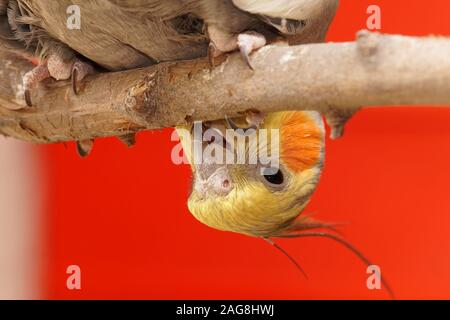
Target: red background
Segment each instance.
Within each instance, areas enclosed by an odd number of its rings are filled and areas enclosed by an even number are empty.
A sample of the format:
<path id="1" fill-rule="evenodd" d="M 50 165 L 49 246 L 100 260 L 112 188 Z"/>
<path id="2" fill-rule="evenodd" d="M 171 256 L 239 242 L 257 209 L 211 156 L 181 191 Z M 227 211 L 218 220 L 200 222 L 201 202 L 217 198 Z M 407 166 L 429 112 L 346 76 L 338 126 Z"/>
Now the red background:
<path id="1" fill-rule="evenodd" d="M 186 203 L 190 186 L 190 168 L 172 164 L 170 154 L 175 143 L 170 141 L 171 130 L 139 134 L 137 146 L 129 150 L 115 139 L 96 140 L 94 152 L 88 159 L 79 159 L 74 144 L 41 146 L 48 178 L 47 183 L 44 280 L 46 297 L 59 299 L 98 298 L 168 299 L 213 298 L 266 299 L 288 298 L 356 298 L 383 299 L 388 297 L 385 291 L 369 291 L 366 287 L 365 266 L 344 248 L 326 239 L 279 240 L 301 263 L 309 275 L 309 280 L 304 279 L 285 257 L 261 240 L 210 229 L 196 221 L 187 210 Z M 322 220 L 350 222 L 341 228 L 346 237 L 379 265 L 399 298 L 450 298 L 450 168 L 450 111 L 446 109 L 416 108 L 384 108 L 363 110 L 350 121 L 345 138 L 335 142 L 327 141 L 326 164 L 321 183 L 306 212 L 313 212 Z M 418 1 L 400 0 L 380 1 L 343 1 L 329 35 L 330 41 L 351 41 L 358 30 L 365 27 L 366 9 L 370 4 L 378 4 L 382 9 L 382 32 L 411 35 L 450 34 L 450 2 L 441 0 Z M 72 264 L 80 265 L 82 272 L 82 289 L 71 291 L 66 288 L 66 267 Z"/>

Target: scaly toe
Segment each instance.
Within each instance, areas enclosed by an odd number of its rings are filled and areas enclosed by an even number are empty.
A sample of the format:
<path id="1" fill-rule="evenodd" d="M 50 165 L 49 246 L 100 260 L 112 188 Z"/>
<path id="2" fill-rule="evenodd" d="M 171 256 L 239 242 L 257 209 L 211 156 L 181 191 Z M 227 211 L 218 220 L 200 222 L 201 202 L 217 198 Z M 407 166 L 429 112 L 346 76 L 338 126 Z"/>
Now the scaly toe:
<path id="1" fill-rule="evenodd" d="M 46 64 L 40 64 L 25 74 L 23 77 L 24 99 L 28 107 L 33 107 L 31 96 L 31 90 L 37 88 L 39 83 L 44 80 L 49 78 L 50 76 L 48 69 Z"/>

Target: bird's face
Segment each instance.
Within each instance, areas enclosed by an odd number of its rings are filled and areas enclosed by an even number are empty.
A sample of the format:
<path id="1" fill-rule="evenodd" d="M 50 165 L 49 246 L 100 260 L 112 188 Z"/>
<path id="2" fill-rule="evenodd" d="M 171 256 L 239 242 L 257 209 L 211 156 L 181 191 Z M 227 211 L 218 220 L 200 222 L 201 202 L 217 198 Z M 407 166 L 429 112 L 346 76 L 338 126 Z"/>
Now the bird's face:
<path id="1" fill-rule="evenodd" d="M 299 216 L 307 204 L 319 180 L 324 154 L 324 128 L 321 116 L 317 112 L 293 111 L 268 114 L 261 126 L 256 131 L 258 139 L 256 146 L 252 150 L 251 143 L 243 149 L 249 160 L 253 154 L 259 156 L 267 151 L 280 156 L 275 170 L 274 161 L 243 162 L 236 164 L 224 164 L 218 161 L 217 153 L 209 150 L 211 146 L 219 146 L 215 151 L 235 150 L 240 144 L 233 144 L 229 136 L 223 133 L 226 126 L 224 121 L 216 121 L 202 128 L 210 127 L 219 134 L 206 136 L 198 142 L 190 127 L 176 128 L 181 139 L 184 152 L 191 164 L 194 179 L 192 191 L 188 203 L 189 210 L 201 222 L 215 229 L 240 233 L 263 238 L 288 258 L 302 274 L 306 273 L 292 256 L 275 242 L 272 238 L 293 238 L 316 237 L 328 238 L 346 247 L 368 266 L 374 264 L 350 243 L 333 233 L 313 230 L 324 229 L 333 230 L 335 224 L 316 221 L 305 215 Z M 200 151 L 203 155 L 202 161 L 196 162 L 195 147 L 196 142 L 201 146 Z M 393 293 L 388 283 L 382 277 L 381 282 L 393 298 Z M 260 134 L 264 129 L 269 131 L 267 139 L 260 139 Z"/>
<path id="2" fill-rule="evenodd" d="M 196 139 L 191 135 L 186 139 L 182 138 L 184 151 L 190 161 L 193 172 L 193 187 L 188 204 L 190 211 L 197 219 L 211 227 L 222 230 L 241 233 L 253 236 L 266 237 L 273 236 L 289 227 L 308 202 L 317 184 L 321 172 L 324 148 L 324 131 L 321 116 L 314 112 L 279 112 L 267 115 L 263 125 L 246 138 L 238 136 L 231 138 L 224 132 L 225 126 L 223 122 L 212 123 L 211 127 L 220 134 L 212 142 L 200 141 L 203 158 L 195 163 L 193 151 Z M 235 158 L 233 163 L 224 161 L 227 151 L 234 155 L 243 154 L 243 158 Z M 241 145 L 245 138 L 245 146 Z M 255 141 L 250 137 L 256 137 Z"/>

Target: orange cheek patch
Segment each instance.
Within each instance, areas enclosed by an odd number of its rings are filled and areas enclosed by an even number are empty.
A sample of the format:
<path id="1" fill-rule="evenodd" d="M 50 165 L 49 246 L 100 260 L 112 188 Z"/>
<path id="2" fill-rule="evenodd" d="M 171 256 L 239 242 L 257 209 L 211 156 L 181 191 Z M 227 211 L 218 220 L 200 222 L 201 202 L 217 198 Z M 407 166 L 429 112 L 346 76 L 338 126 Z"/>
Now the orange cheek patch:
<path id="1" fill-rule="evenodd" d="M 308 169 L 316 165 L 321 155 L 323 140 L 323 134 L 321 126 L 307 112 L 291 112 L 285 119 L 282 120 L 281 127 L 281 148 L 280 153 L 282 160 L 291 171 L 297 173 Z"/>

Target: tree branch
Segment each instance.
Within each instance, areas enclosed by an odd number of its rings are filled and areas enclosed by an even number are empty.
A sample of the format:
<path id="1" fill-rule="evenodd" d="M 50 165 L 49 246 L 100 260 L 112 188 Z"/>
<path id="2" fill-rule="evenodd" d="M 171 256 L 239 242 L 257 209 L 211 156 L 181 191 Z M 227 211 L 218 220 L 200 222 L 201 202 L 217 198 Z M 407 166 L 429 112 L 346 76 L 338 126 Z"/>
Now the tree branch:
<path id="1" fill-rule="evenodd" d="M 422 38 L 382 35 L 374 33 L 360 32 L 356 42 L 303 45 L 294 47 L 280 46 L 268 46 L 251 55 L 255 71 L 248 69 L 237 53 L 222 59 L 221 64 L 210 71 L 206 59 L 167 63 L 140 69 L 122 72 L 97 74 L 86 79 L 79 95 L 75 96 L 67 83 L 54 83 L 33 92 L 33 108 L 25 107 L 21 82 L 22 75 L 33 67 L 29 63 L 5 57 L 0 63 L 0 134 L 34 142 L 51 142 L 88 139 L 100 137 L 125 135 L 142 130 L 171 127 L 195 120 L 210 120 L 239 115 L 246 110 L 255 109 L 265 112 L 300 109 L 318 110 L 325 113 L 331 110 L 346 111 L 362 106 L 391 105 L 450 105 L 450 39 L 437 37 Z"/>

